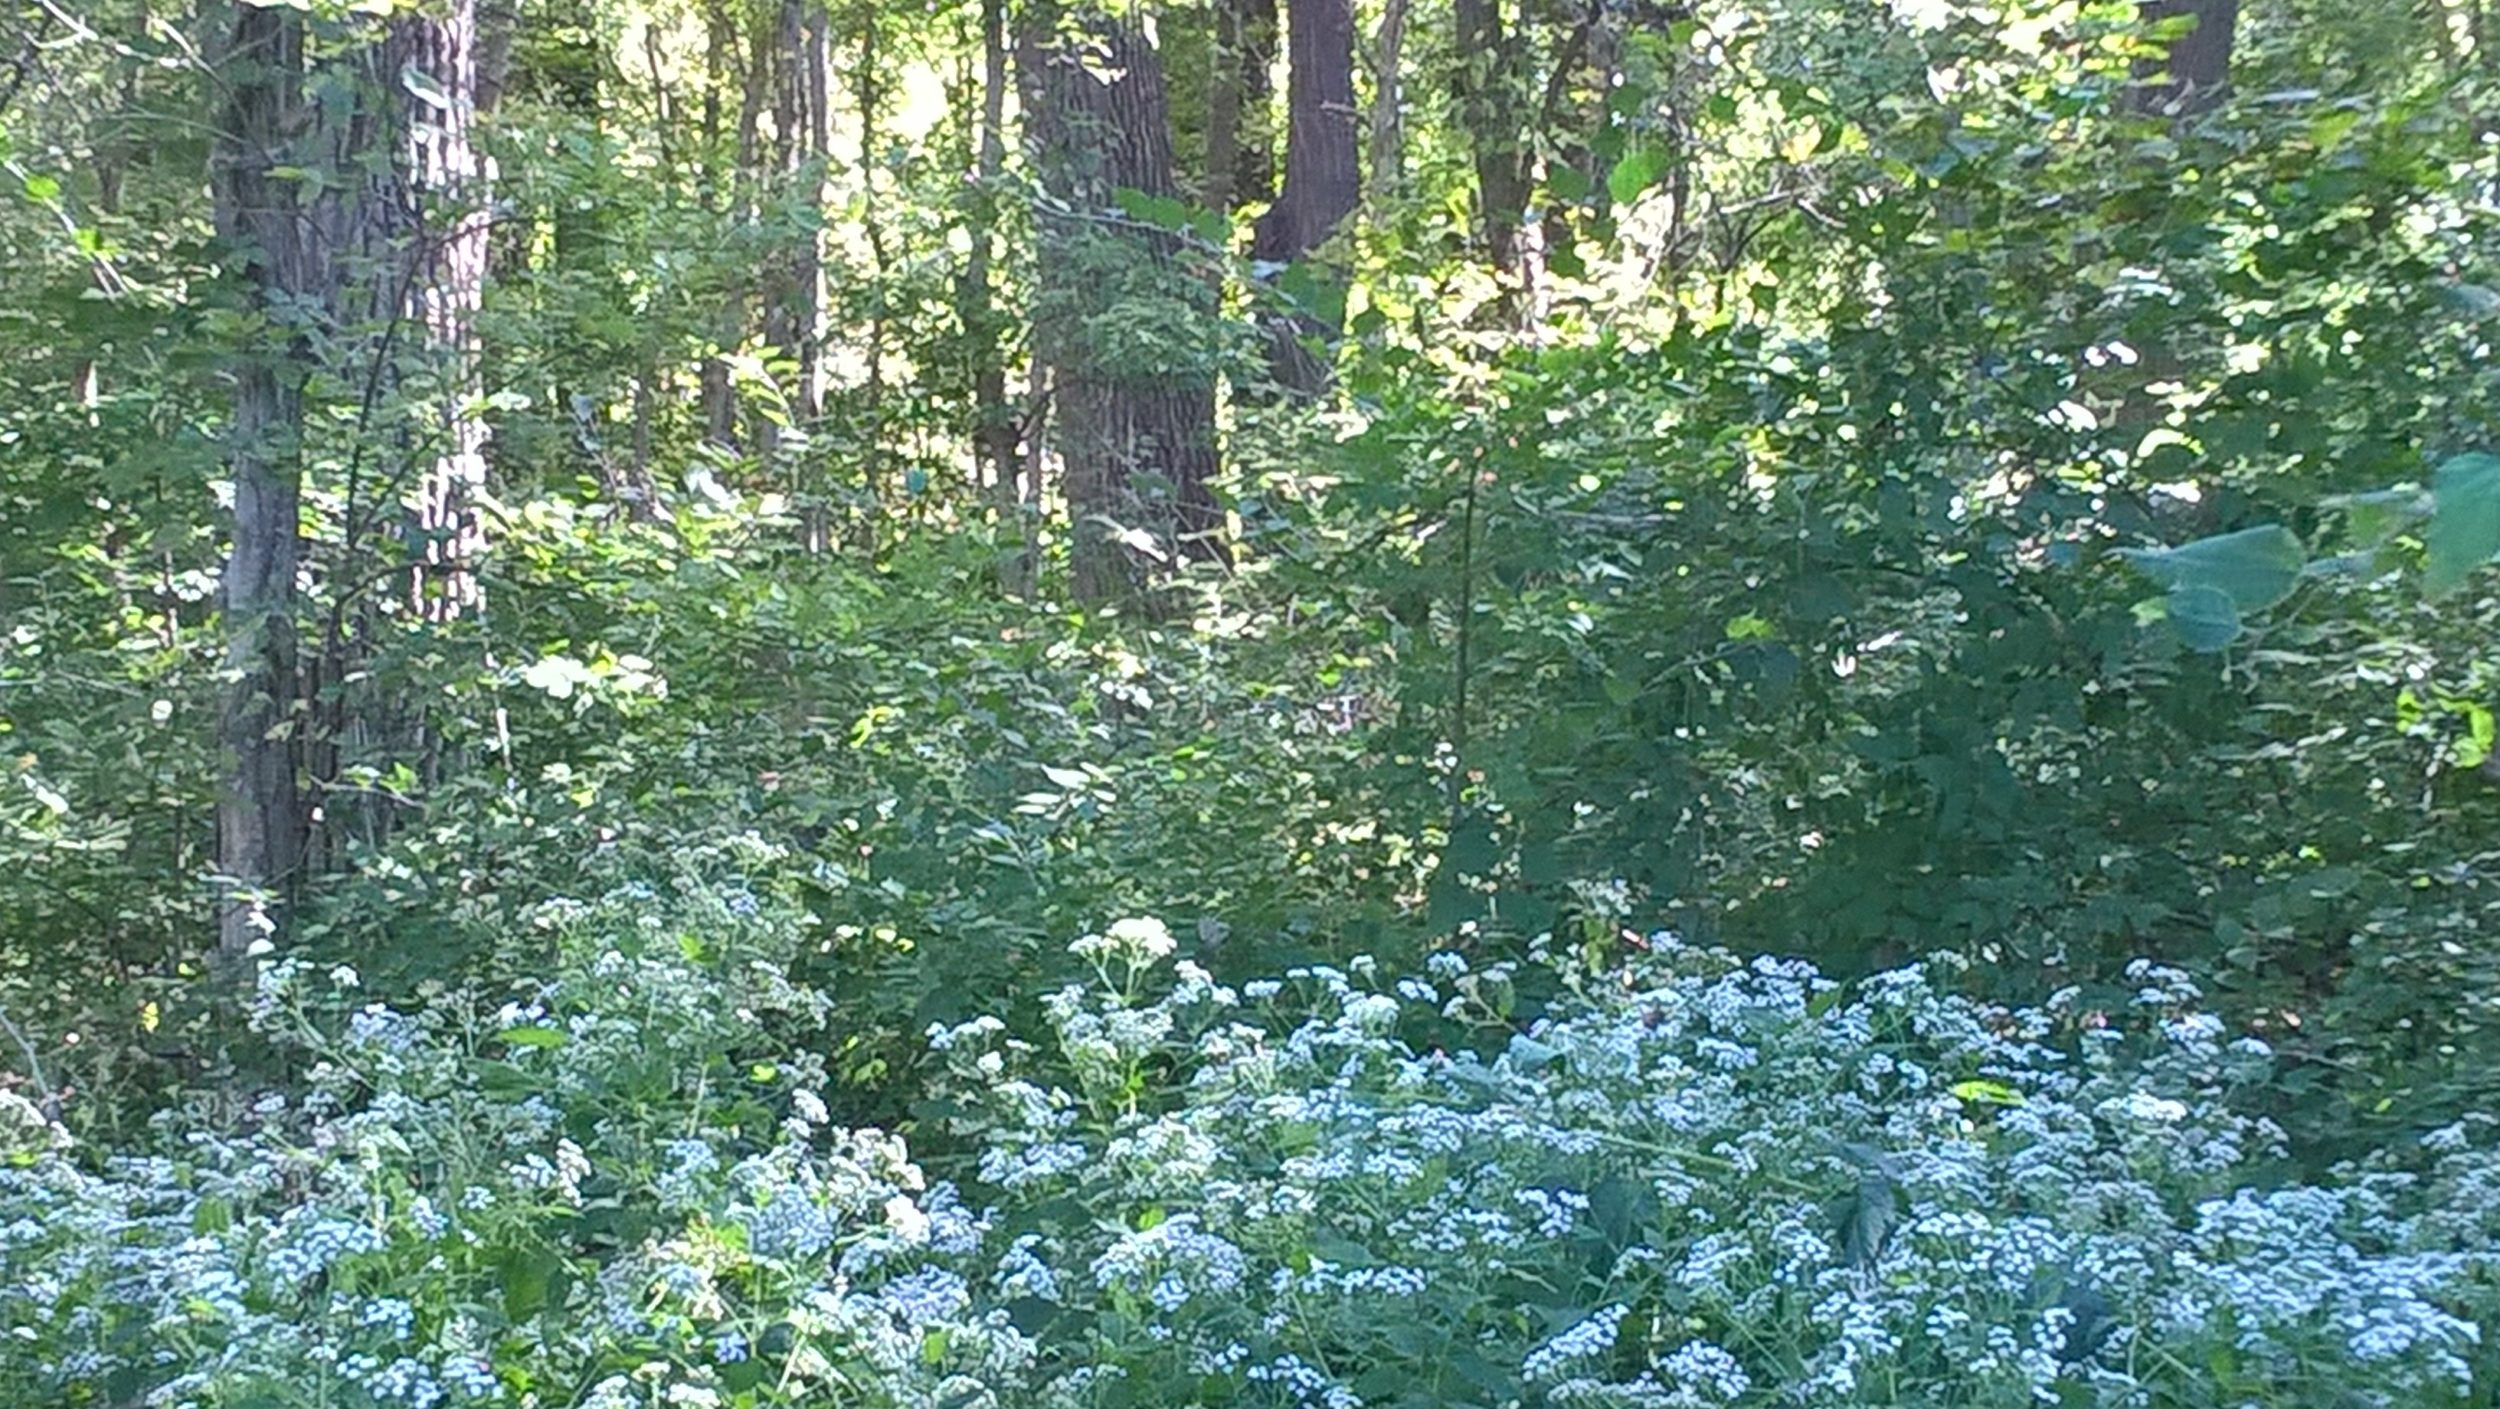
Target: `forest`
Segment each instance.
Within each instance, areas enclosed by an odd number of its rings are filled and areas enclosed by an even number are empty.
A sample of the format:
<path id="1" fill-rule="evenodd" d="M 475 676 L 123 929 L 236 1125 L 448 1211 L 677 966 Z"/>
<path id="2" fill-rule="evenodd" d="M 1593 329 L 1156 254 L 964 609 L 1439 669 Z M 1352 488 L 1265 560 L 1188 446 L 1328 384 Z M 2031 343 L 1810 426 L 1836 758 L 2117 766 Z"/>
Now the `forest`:
<path id="1" fill-rule="evenodd" d="M 52 1409 L 2487 1409 L 2500 1403 L 2500 10 L 2500 0 L 0 0 L 0 1405 Z"/>

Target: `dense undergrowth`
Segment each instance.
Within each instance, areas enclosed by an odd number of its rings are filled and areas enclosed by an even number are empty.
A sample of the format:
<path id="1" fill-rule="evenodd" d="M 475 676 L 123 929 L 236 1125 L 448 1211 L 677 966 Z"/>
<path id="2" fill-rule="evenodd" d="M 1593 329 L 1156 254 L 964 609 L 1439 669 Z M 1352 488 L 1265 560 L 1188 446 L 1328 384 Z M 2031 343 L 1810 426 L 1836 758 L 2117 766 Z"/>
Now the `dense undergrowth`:
<path id="1" fill-rule="evenodd" d="M 519 27 L 519 82 L 478 138 L 501 184 L 474 332 L 414 357 L 378 297 L 295 311 L 246 298 L 253 259 L 202 213 L 233 71 L 149 4 L 36 7 L 0 115 L 0 815 L 0 1404 L 93 1409 L 560 1409 L 1784 1406 L 2489 1409 L 2500 1385 L 2500 376 L 2500 86 L 2489 3 L 2190 5 L 2240 26 L 2219 87 L 2162 92 L 2183 7 L 2112 0 L 1511 5 L 1556 53 L 1531 165 L 1542 268 L 1497 264 L 1460 7 L 1417 0 L 1405 154 L 1324 249 L 1278 269 L 1263 208 L 1121 192 L 1073 290 L 1036 233 L 1068 214 L 1028 151 L 968 187 L 1005 120 L 989 49 L 1049 5 L 540 3 L 199 5 L 201 25 L 309 24 L 315 61 L 365 53 L 383 20 L 477 11 Z M 220 606 L 248 443 L 236 388 L 273 358 L 304 373 L 292 442 L 300 567 L 281 595 L 303 667 L 256 697 L 235 661 L 264 622 Z M 1105 502 L 1066 419 L 1071 371 L 1221 404 L 1209 543 L 1159 542 L 1149 466 Z M 283 875 L 221 875 L 220 792 L 262 703 L 313 853 Z M 850 44 L 838 154 L 767 154 L 769 64 Z M 399 503 L 451 426 L 492 434 L 464 558 Z M 1219 4 L 1159 4 L 1176 88 L 1213 82 Z M 1326 376 L 1283 395 L 1279 305 Z M 888 69 L 947 110 L 908 143 Z M 1078 561 L 1109 529 L 1135 579 L 1114 592 Z M 317 83 L 306 108 L 431 99 Z M 441 613 L 435 578 L 467 576 L 475 610 Z"/>
<path id="2" fill-rule="evenodd" d="M 14 1097 L 0 1224 L 9 1267 L 0 1389 L 21 1404 L 769 1406 L 1466 1405 L 2463 1405 L 2489 1402 L 2500 1319 L 2500 1127 L 2476 1117 L 2309 1184 L 2289 1175 L 2282 1130 L 2238 1104 L 2272 1062 L 2264 1043 L 2230 1036 L 2178 970 L 2134 965 L 2135 995 L 2107 1011 L 2064 991 L 2017 1009 L 1958 999 L 1924 966 L 1837 985 L 1803 964 L 1741 959 L 1660 934 L 1601 967 L 1568 944 L 1489 961 L 1458 944 L 1403 968 L 1361 959 L 1227 984 L 1185 959 L 1163 921 L 1128 918 L 1064 947 L 1085 979 L 1040 994 L 1036 1026 L 984 1014 L 925 1033 L 942 1070 L 918 1147 L 838 1121 L 823 1059 L 841 999 L 793 979 L 815 934 L 805 914 L 742 879 L 773 848 L 752 838 L 685 858 L 677 880 L 527 907 L 547 959 L 542 978 L 373 1002 L 354 969 L 285 961 L 262 973 L 251 1021 L 297 1075 L 226 1119 L 166 1111 L 156 1153 L 90 1158 Z"/>

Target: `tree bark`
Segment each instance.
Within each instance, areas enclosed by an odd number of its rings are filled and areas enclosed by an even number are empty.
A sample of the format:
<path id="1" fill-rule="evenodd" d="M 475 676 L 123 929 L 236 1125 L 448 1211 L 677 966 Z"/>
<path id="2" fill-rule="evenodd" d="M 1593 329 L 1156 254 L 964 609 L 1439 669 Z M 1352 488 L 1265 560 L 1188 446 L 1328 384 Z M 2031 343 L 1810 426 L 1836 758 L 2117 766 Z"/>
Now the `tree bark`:
<path id="1" fill-rule="evenodd" d="M 2140 77 L 2135 97 L 2141 111 L 2188 117 L 2209 110 L 2227 93 L 2240 0 L 2140 0 L 2139 10 L 2147 25 L 2182 17 L 2194 20 L 2193 28 L 2170 44 L 2165 62 Z"/>
<path id="2" fill-rule="evenodd" d="M 1403 186 L 1403 51 L 1408 0 L 1388 0 L 1375 39 L 1374 70 L 1374 95 L 1369 124 L 1369 183 L 1375 200 L 1387 199 Z"/>
<path id="3" fill-rule="evenodd" d="M 479 314 L 490 257 L 487 169 L 476 140 L 479 39 L 477 0 L 452 0 L 424 11 L 399 14 L 327 63 L 325 85 L 354 99 L 313 115 L 310 147 L 299 163 L 324 175 L 303 222 L 331 270 L 326 309 L 330 373 L 359 394 L 346 493 L 346 536 L 337 553 L 338 597 L 332 604 L 309 697 L 321 715 L 304 742 L 307 777 L 323 792 L 307 870 L 330 864 L 348 835 L 379 842 L 400 810 L 385 794 L 334 787 L 352 765 L 408 765 L 422 783 L 440 773 L 442 741 L 422 707 L 374 674 L 385 613 L 361 594 L 367 545 L 385 537 L 397 545 L 402 561 L 386 565 L 406 619 L 438 625 L 480 612 L 485 602 L 477 569 L 485 544 L 482 510 L 488 429 L 480 415 Z M 370 459 L 386 467 L 378 477 L 363 468 Z"/>
<path id="4" fill-rule="evenodd" d="M 1008 70 L 1004 0 L 982 0 L 980 11 L 982 69 L 975 164 L 963 204 L 968 250 L 958 283 L 958 316 L 969 360 L 973 419 L 972 436 L 977 466 L 1002 532 L 1013 529 L 1021 539 L 1023 507 L 1017 485 L 1016 411 L 1007 399 L 1006 325 L 998 313 L 992 279 L 999 188 L 1004 176 L 1005 146 L 1003 127 Z"/>
<path id="5" fill-rule="evenodd" d="M 397 203 L 405 228 L 392 232 L 399 247 L 391 264 L 404 272 L 404 316 L 419 331 L 434 454 L 419 477 L 410 532 L 416 561 L 409 584 L 410 607 L 424 620 L 449 621 L 482 608 L 483 596 L 475 565 L 485 546 L 479 501 L 485 487 L 487 426 L 473 405 L 480 391 L 478 327 L 488 261 L 490 222 L 486 174 L 476 140 L 478 60 L 476 0 L 454 1 L 394 19 L 382 47 L 381 75 L 389 84 L 387 105 L 393 113 L 404 191 Z"/>
<path id="6" fill-rule="evenodd" d="M 728 0 L 716 0 L 709 14 L 707 65 L 715 75 L 715 94 L 733 71 L 742 75 L 732 171 L 727 186 L 727 214 L 733 224 L 752 219 L 762 113 L 766 104 L 769 52 L 768 33 L 760 23 L 745 56 L 738 55 L 740 35 L 735 11 Z M 706 358 L 701 374 L 701 394 L 708 441 L 718 448 L 735 449 L 739 443 L 736 389 L 727 357 L 739 351 L 747 339 L 749 287 L 735 272 L 720 293 L 720 306 L 714 319 L 714 340 L 719 354 Z M 716 132 L 720 122 L 716 98 L 707 97 L 707 125 Z"/>
<path id="7" fill-rule="evenodd" d="M 1273 93 L 1271 72 L 1278 27 L 1278 0 L 1215 0 L 1214 42 L 1208 112 L 1204 188 L 1198 193 L 1202 206 L 1229 214 L 1243 205 L 1271 197 L 1274 189 L 1274 142 L 1270 111 Z"/>
<path id="8" fill-rule="evenodd" d="M 1117 193 L 1129 189 L 1150 198 L 1177 199 L 1168 106 L 1158 51 L 1137 26 L 1095 8 L 1062 18 L 1039 3 L 1028 8 L 1018 58 L 1028 145 L 1048 196 L 1037 216 L 1039 267 L 1035 351 L 1050 370 L 1064 483 L 1072 524 L 1071 554 L 1076 596 L 1087 602 L 1145 598 L 1157 577 L 1182 556 L 1221 556 L 1221 516 L 1209 485 L 1216 469 L 1213 349 L 1173 348 L 1174 333 L 1212 325 L 1212 294 L 1204 280 L 1180 267 L 1180 235 L 1118 211 Z M 1154 310 L 1154 336 L 1137 347 L 1104 343 L 1117 304 Z"/>
<path id="9" fill-rule="evenodd" d="M 295 621 L 299 542 L 301 396 L 309 358 L 295 310 L 321 295 L 303 238 L 300 182 L 276 177 L 305 119 L 303 20 L 292 11 L 246 5 L 236 8 L 220 66 L 226 100 L 212 161 L 212 188 L 218 234 L 237 260 L 247 308 L 266 323 L 265 342 L 238 355 L 226 454 L 233 483 L 233 538 L 223 577 L 226 683 L 220 725 L 222 761 L 217 811 L 219 869 L 231 887 L 219 904 L 219 951 L 231 963 L 280 921 L 304 854 L 307 820 L 298 781 L 299 703 Z"/>
<path id="10" fill-rule="evenodd" d="M 872 503 L 882 501 L 886 485 L 885 426 L 885 353 L 888 330 L 887 306 L 884 291 L 890 264 L 879 205 L 875 153 L 883 93 L 880 78 L 880 39 L 876 13 L 872 10 L 863 17 L 858 88 L 861 132 L 858 166 L 863 219 L 877 295 L 869 322 L 863 396 L 866 424 L 862 460 Z M 872 515 L 860 524 L 864 542 L 873 548 L 878 525 Z"/>
<path id="11" fill-rule="evenodd" d="M 1526 98 L 1521 45 L 1505 27 L 1497 0 L 1454 0 L 1459 42 L 1457 96 L 1459 122 L 1467 137 L 1476 177 L 1479 235 L 1495 268 L 1514 274 L 1522 271 L 1525 251 L 1521 230 L 1529 196 L 1529 152 L 1525 128 Z"/>
<path id="12" fill-rule="evenodd" d="M 1252 247 L 1255 260 L 1281 266 L 1305 259 L 1326 242 L 1360 202 L 1358 119 L 1353 86 L 1355 27 L 1350 0 L 1289 0 L 1288 150 L 1285 183 L 1279 199 L 1260 220 Z M 1268 329 L 1271 372 L 1279 385 L 1304 394 L 1315 394 L 1326 384 L 1327 366 L 1303 343 L 1305 338 L 1334 334 L 1336 327 L 1307 308 L 1272 322 Z"/>

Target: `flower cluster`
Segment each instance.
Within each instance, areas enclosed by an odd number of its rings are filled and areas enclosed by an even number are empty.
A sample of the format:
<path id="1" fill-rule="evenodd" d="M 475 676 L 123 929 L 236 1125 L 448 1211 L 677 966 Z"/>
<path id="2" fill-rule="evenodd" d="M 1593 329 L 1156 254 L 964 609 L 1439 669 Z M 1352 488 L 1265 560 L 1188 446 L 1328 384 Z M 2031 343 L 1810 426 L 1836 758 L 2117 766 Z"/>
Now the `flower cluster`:
<path id="1" fill-rule="evenodd" d="M 377 1003 L 353 973 L 273 968 L 258 1019 L 307 1049 L 304 1083 L 258 1103 L 239 1132 L 203 1118 L 168 1125 L 162 1150 L 94 1156 L 45 1131 L 0 1169 L 0 1402 L 180 1406 L 872 1406 L 1634 1406 L 1651 1409 L 1848 1405 L 2457 1405 L 2489 1403 L 2500 1301 L 2500 1120 L 2475 1116 L 2315 1186 L 2270 1180 L 2283 1137 L 2235 1100 L 2268 1059 L 2201 1013 L 2188 976 L 2147 966 L 2114 1020 L 2062 993 L 2027 1011 L 1972 1004 L 1920 967 L 1842 989 L 1801 966 L 1700 951 L 1659 935 L 1634 967 L 1594 976 L 1557 951 L 1492 964 L 1438 953 L 1416 974 L 1356 961 L 1230 985 L 1172 956 L 1162 925 L 1126 920 L 1075 946 L 1100 983 L 1046 995 L 1040 1032 L 988 1018 L 932 1030 L 952 1126 L 923 1132 L 926 1172 L 891 1134 L 841 1129 L 818 1092 L 817 997 L 788 977 L 800 930 L 746 887 L 665 897 L 647 891 L 547 908 L 560 961 L 517 995 L 448 995 L 412 1012 Z M 1523 1023 L 1518 994 L 1564 993 Z"/>
<path id="2" fill-rule="evenodd" d="M 1186 965 L 1151 999 L 1130 976 L 1047 1004 L 1056 1046 L 953 1028 L 940 1050 L 988 1116 L 963 1123 L 994 1194 L 1021 1210 L 1088 1209 L 1018 1241 L 1016 1285 L 1046 1285 L 1080 1342 L 1044 1350 L 1042 1402 L 1080 1404 L 1108 1370 L 1185 1403 L 1628 1405 L 2462 1403 L 2490 1386 L 2500 1293 L 2498 1120 L 2436 1131 L 2412 1159 L 2340 1171 L 2327 1187 L 2275 1187 L 2284 1134 L 2239 1100 L 2271 1067 L 2262 1043 L 2230 1040 L 2184 972 L 2139 965 L 2131 1013 L 2114 1020 L 2062 992 L 2035 1009 L 1994 1008 L 1952 995 L 1948 974 L 1912 966 L 1843 990 L 1803 965 L 1700 950 L 1659 934 L 1636 965 L 1595 982 L 1559 952 L 1483 966 L 1438 953 L 1419 976 L 1316 965 L 1226 988 Z M 1534 988 L 1575 994 L 1523 1029 L 1506 1017 L 1529 965 L 1551 969 Z M 1099 1099 L 1106 1077 L 1157 1072 L 1146 1098 Z M 1165 1245 L 1220 1248 L 1205 1279 Z"/>

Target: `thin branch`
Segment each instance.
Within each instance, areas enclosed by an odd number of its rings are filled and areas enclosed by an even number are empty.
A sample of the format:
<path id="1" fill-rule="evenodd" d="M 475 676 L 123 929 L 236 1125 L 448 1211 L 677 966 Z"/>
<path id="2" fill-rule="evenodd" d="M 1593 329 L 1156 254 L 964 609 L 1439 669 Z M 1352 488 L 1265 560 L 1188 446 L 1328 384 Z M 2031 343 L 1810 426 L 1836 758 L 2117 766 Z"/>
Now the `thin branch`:
<path id="1" fill-rule="evenodd" d="M 8 1017 L 5 1010 L 0 1010 L 0 1026 L 15 1043 L 24 1056 L 30 1078 L 42 1098 L 41 1105 L 47 1119 L 57 1120 L 61 1112 L 58 1094 L 44 1074 L 41 1061 L 34 1047 L 24 1034 Z"/>

